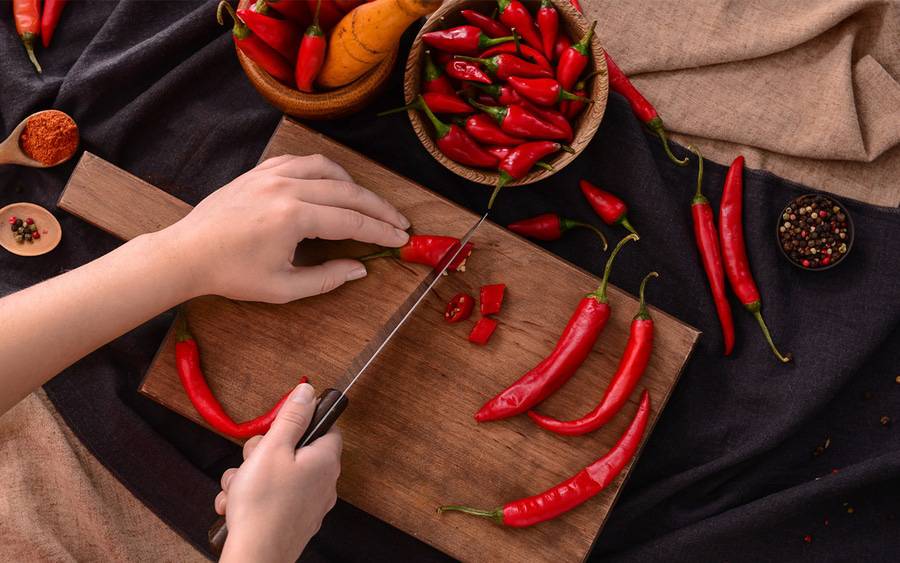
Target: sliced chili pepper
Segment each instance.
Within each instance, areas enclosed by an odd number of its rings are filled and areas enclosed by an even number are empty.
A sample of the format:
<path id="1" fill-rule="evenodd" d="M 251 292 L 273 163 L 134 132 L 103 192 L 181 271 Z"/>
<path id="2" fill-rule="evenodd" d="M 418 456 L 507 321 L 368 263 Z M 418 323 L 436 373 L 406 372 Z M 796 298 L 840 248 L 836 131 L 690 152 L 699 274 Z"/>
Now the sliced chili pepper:
<path id="1" fill-rule="evenodd" d="M 698 156 L 698 171 L 697 188 L 691 206 L 695 238 L 710 287 L 722 330 L 724 342 L 724 355 L 729 355 L 732 351 L 734 343 L 734 327 L 731 309 L 725 293 L 725 285 L 723 265 L 719 245 L 719 240 L 709 200 L 702 194 L 703 162 L 702 155 L 695 147 L 687 147 Z"/>
<path id="2" fill-rule="evenodd" d="M 498 323 L 495 319 L 488 317 L 481 317 L 475 325 L 469 335 L 468 340 L 473 343 L 479 345 L 486 345 L 492 335 L 496 329 Z"/>
<path id="3" fill-rule="evenodd" d="M 511 54 L 516 55 L 527 61 L 529 60 L 535 64 L 552 72 L 553 68 L 548 59 L 544 56 L 542 52 L 527 45 L 523 45 L 515 41 L 501 44 L 490 48 L 478 54 L 480 58 L 489 58 L 499 54 Z"/>
<path id="4" fill-rule="evenodd" d="M 570 0 L 571 5 L 580 13 L 584 13 L 581 6 L 579 0 Z"/>
<path id="5" fill-rule="evenodd" d="M 590 100 L 567 91 L 562 88 L 558 81 L 552 78 L 532 78 L 518 77 L 514 76 L 509 79 L 510 86 L 523 97 L 535 104 L 546 106 L 553 106 L 564 100 L 577 100 L 584 103 L 589 103 Z"/>
<path id="6" fill-rule="evenodd" d="M 574 436 L 582 435 L 596 430 L 608 422 L 624 405 L 648 365 L 653 346 L 654 328 L 653 322 L 645 302 L 645 287 L 648 279 L 659 276 L 656 272 L 651 272 L 641 281 L 639 310 L 633 319 L 630 328 L 629 338 L 617 369 L 599 404 L 591 412 L 577 419 L 564 421 L 529 411 L 528 416 L 544 429 L 563 435 Z"/>
<path id="7" fill-rule="evenodd" d="M 496 157 L 501 161 L 507 157 L 514 149 L 514 147 L 494 146 L 490 146 L 485 148 L 488 152 Z M 541 168 L 552 172 L 553 166 L 543 161 L 537 161 L 534 166 Z"/>
<path id="8" fill-rule="evenodd" d="M 279 53 L 286 61 L 294 61 L 297 55 L 301 37 L 300 29 L 290 21 L 271 17 L 250 9 L 237 10 L 237 14 L 256 36 Z M 259 0 L 264 6 L 264 0 Z M 321 29 L 318 34 L 321 36 Z M 311 30 L 307 29 L 307 34 Z"/>
<path id="9" fill-rule="evenodd" d="M 423 93 L 440 93 L 450 95 L 456 95 L 455 89 L 441 69 L 435 64 L 430 51 L 426 51 L 424 58 L 425 63 L 422 90 Z"/>
<path id="10" fill-rule="evenodd" d="M 222 14 L 223 10 L 227 11 L 234 22 L 232 34 L 235 45 L 245 54 L 276 79 L 287 84 L 294 82 L 294 74 L 288 62 L 275 50 L 253 34 L 247 26 L 240 20 L 232 7 L 227 0 L 221 0 L 217 9 L 217 20 L 221 26 L 225 24 Z"/>
<path id="11" fill-rule="evenodd" d="M 510 134 L 527 138 L 548 139 L 565 139 L 567 136 L 566 132 L 558 127 L 543 120 L 520 105 L 494 106 L 488 106 L 472 101 L 471 104 L 493 118 L 500 126 L 502 130 Z"/>
<path id="12" fill-rule="evenodd" d="M 744 306 L 756 319 L 772 351 L 781 362 L 788 363 L 793 359 L 791 354 L 782 355 L 775 345 L 768 328 L 761 314 L 761 297 L 749 265 L 744 238 L 742 215 L 744 156 L 738 156 L 733 162 L 726 176 L 720 208 L 719 219 L 719 234 L 723 259 L 726 273 L 733 291 Z"/>
<path id="13" fill-rule="evenodd" d="M 503 284 L 492 284 L 480 287 L 480 311 L 482 315 L 487 315 L 499 313 L 503 300 L 506 286 Z"/>
<path id="14" fill-rule="evenodd" d="M 483 422 L 502 419 L 526 412 L 547 398 L 567 381 L 586 359 L 608 320 L 611 310 L 608 302 L 607 287 L 613 263 L 618 253 L 627 242 L 639 239 L 631 233 L 617 244 L 607 261 L 601 283 L 597 290 L 581 299 L 551 354 L 515 382 L 485 403 L 475 415 L 476 421 Z"/>
<path id="15" fill-rule="evenodd" d="M 486 151 L 460 127 L 455 124 L 446 124 L 439 120 L 433 113 L 424 97 L 420 95 L 412 106 L 423 111 L 435 129 L 435 142 L 439 149 L 448 157 L 464 165 L 487 168 L 496 166 L 498 161 L 493 155 Z"/>
<path id="16" fill-rule="evenodd" d="M 12 5 L 16 30 L 25 48 L 29 58 L 38 73 L 42 73 L 42 69 L 35 55 L 34 51 L 35 41 L 39 37 L 41 30 L 40 0 L 13 0 Z"/>
<path id="17" fill-rule="evenodd" d="M 478 83 L 472 85 L 485 92 L 492 97 L 492 102 L 498 103 L 501 105 L 509 105 L 517 103 L 521 101 L 521 98 L 516 91 L 507 85 L 495 85 L 477 84 Z"/>
<path id="18" fill-rule="evenodd" d="M 501 160 L 498 169 L 500 173 L 497 184 L 489 200 L 488 209 L 491 209 L 497 196 L 502 188 L 511 181 L 523 178 L 537 163 L 541 158 L 559 151 L 573 152 L 571 148 L 554 141 L 531 141 L 513 148 L 506 157 Z"/>
<path id="19" fill-rule="evenodd" d="M 581 180 L 579 184 L 581 190 L 591 206 L 606 224 L 611 226 L 618 225 L 622 226 L 632 233 L 638 234 L 629 221 L 627 216 L 628 208 L 624 201 L 613 194 L 600 188 L 585 180 Z"/>
<path id="20" fill-rule="evenodd" d="M 506 80 L 514 76 L 527 77 L 552 77 L 552 72 L 542 66 L 528 62 L 523 59 L 511 54 L 505 53 L 501 53 L 487 58 L 471 57 L 460 55 L 455 56 L 456 59 L 467 61 L 473 63 L 479 63 L 491 74 L 501 79 Z"/>
<path id="21" fill-rule="evenodd" d="M 489 37 L 494 38 L 511 36 L 512 33 L 509 27 L 498 21 L 477 11 L 465 9 L 460 11 L 460 15 L 470 24 L 478 27 Z"/>
<path id="22" fill-rule="evenodd" d="M 523 3 L 518 0 L 498 0 L 499 16 L 499 20 L 512 29 L 516 30 L 528 44 L 535 48 L 540 50 L 542 46 L 540 37 L 531 15 Z"/>
<path id="23" fill-rule="evenodd" d="M 40 34 L 44 48 L 48 48 L 51 42 L 54 33 L 64 8 L 69 0 L 46 0 L 44 4 L 41 20 L 41 30 Z"/>
<path id="24" fill-rule="evenodd" d="M 537 12 L 536 17 L 537 26 L 540 32 L 544 55 L 548 58 L 553 58 L 554 50 L 559 28 L 559 15 L 551 0 L 541 0 L 541 5 Z"/>
<path id="25" fill-rule="evenodd" d="M 563 101 L 560 109 L 567 119 L 572 120 L 576 118 L 586 106 L 587 104 L 578 100 Z M 586 88 L 587 81 L 600 72 L 599 70 L 594 70 L 581 79 L 577 82 L 573 93 L 577 96 L 586 97 L 588 96 Z"/>
<path id="26" fill-rule="evenodd" d="M 590 230 L 599 237 L 603 244 L 604 252 L 608 247 L 607 239 L 601 231 L 591 224 L 562 217 L 554 213 L 547 213 L 509 224 L 507 228 L 516 233 L 534 239 L 548 241 L 559 240 L 565 232 L 577 228 L 584 228 Z"/>
<path id="27" fill-rule="evenodd" d="M 435 235 L 412 235 L 405 246 L 398 248 L 391 248 L 360 258 L 359 261 L 366 261 L 377 258 L 386 257 L 395 257 L 407 262 L 422 264 L 435 268 L 441 267 L 443 258 L 459 246 L 460 240 L 454 237 Z M 474 243 L 468 242 L 448 266 L 447 271 L 465 272 L 465 265 L 474 248 Z"/>
<path id="28" fill-rule="evenodd" d="M 308 4 L 309 0 L 265 0 L 267 5 L 287 18 L 288 18 L 304 28 L 311 22 L 311 12 Z"/>
<path id="29" fill-rule="evenodd" d="M 570 47 L 572 43 L 570 38 L 563 32 L 561 32 L 558 37 L 554 49 L 554 55 L 553 59 L 558 61 L 564 52 Z"/>
<path id="30" fill-rule="evenodd" d="M 642 441 L 651 411 L 651 405 L 648 392 L 644 390 L 641 395 L 638 408 L 629 426 L 609 452 L 567 480 L 537 495 L 509 502 L 502 506 L 493 510 L 486 510 L 457 505 L 439 507 L 438 512 L 457 511 L 489 519 L 496 523 L 512 527 L 526 527 L 555 518 L 575 508 L 595 496 L 612 483 L 634 457 Z"/>
<path id="31" fill-rule="evenodd" d="M 571 90 L 578 79 L 589 63 L 590 42 L 596 25 L 596 21 L 594 21 L 581 40 L 577 43 L 571 45 L 560 54 L 555 76 L 565 90 Z"/>
<path id="32" fill-rule="evenodd" d="M 551 108 L 539 106 L 523 99 L 520 104 L 525 110 L 530 112 L 546 122 L 558 128 L 562 132 L 563 136 L 561 140 L 570 143 L 574 136 L 574 132 L 569 121 L 562 113 Z"/>
<path id="33" fill-rule="evenodd" d="M 475 305 L 475 299 L 466 293 L 461 292 L 454 296 L 447 305 L 444 316 L 445 321 L 452 324 L 466 320 L 470 317 Z"/>
<path id="34" fill-rule="evenodd" d="M 678 159 L 671 151 L 665 129 L 662 120 L 654 106 L 640 93 L 618 66 L 608 53 L 604 50 L 605 59 L 607 64 L 610 88 L 626 98 L 635 116 L 658 136 L 669 159 L 678 166 L 687 166 L 689 158 Z"/>
<path id="35" fill-rule="evenodd" d="M 477 65 L 471 62 L 453 57 L 446 64 L 444 69 L 447 75 L 458 80 L 468 81 L 486 84 L 492 84 L 491 78 Z"/>
<path id="36" fill-rule="evenodd" d="M 493 119 L 484 113 L 480 113 L 469 116 L 465 121 L 465 130 L 476 140 L 482 143 L 490 145 L 510 146 L 519 145 L 525 142 L 523 138 L 510 135 L 503 131 Z"/>
<path id="37" fill-rule="evenodd" d="M 478 27 L 471 25 L 463 25 L 447 29 L 424 33 L 421 38 L 423 42 L 430 46 L 449 53 L 463 55 L 476 53 L 481 50 L 501 43 L 513 41 L 513 36 L 491 38 Z"/>
<path id="38" fill-rule="evenodd" d="M 323 31 L 319 25 L 319 10 L 322 0 L 318 0 L 312 22 L 303 35 L 302 41 L 300 45 L 295 68 L 295 81 L 299 90 L 305 92 L 314 92 L 314 83 L 324 63 L 327 44 Z"/>

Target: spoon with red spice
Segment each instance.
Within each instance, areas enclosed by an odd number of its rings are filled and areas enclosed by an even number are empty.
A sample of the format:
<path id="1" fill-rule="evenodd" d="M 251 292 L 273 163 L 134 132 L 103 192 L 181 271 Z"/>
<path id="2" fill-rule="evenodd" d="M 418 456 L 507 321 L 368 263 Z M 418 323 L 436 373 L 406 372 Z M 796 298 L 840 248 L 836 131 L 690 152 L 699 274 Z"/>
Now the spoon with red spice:
<path id="1" fill-rule="evenodd" d="M 0 145 L 0 164 L 16 164 L 39 168 L 44 168 L 58 165 L 70 159 L 76 152 L 79 142 L 79 132 L 75 121 L 67 114 L 58 110 L 43 110 L 35 113 L 25 118 Z"/>

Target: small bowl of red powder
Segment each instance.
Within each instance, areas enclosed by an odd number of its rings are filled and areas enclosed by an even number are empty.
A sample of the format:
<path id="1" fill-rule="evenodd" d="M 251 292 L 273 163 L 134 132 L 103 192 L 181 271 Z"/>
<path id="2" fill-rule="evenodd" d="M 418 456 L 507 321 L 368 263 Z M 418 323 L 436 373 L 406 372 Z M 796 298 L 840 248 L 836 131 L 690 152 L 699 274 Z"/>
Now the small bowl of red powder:
<path id="1" fill-rule="evenodd" d="M 79 133 L 77 125 L 71 117 L 59 110 L 46 110 L 35 113 L 28 118 L 19 136 L 19 145 L 26 156 L 46 167 L 55 166 L 69 160 L 75 153 L 79 144 Z"/>

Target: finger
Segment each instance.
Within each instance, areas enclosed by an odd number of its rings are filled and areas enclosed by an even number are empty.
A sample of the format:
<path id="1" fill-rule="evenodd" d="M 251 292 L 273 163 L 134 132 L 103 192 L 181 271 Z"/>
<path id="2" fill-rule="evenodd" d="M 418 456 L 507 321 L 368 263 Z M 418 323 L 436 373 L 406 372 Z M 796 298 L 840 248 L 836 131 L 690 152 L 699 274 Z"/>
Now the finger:
<path id="1" fill-rule="evenodd" d="M 296 267 L 273 280 L 277 284 L 276 291 L 281 301 L 288 302 L 303 298 L 330 292 L 348 281 L 356 280 L 366 276 L 368 271 L 360 261 L 346 259 L 330 260 L 320 265 L 305 267 Z"/>
<path id="2" fill-rule="evenodd" d="M 306 456 L 316 456 L 320 455 L 329 456 L 325 459 L 328 459 L 335 462 L 339 473 L 343 442 L 342 439 L 342 434 L 338 428 L 333 426 L 325 435 L 314 441 L 306 447 L 298 449 L 295 457 L 299 460 Z"/>
<path id="3" fill-rule="evenodd" d="M 220 484 L 223 491 L 227 493 L 230 483 L 237 471 L 237 468 L 228 468 L 223 474 L 220 480 Z"/>
<path id="4" fill-rule="evenodd" d="M 267 169 L 277 174 L 295 179 L 330 179 L 348 182 L 353 182 L 353 179 L 345 169 L 333 161 L 319 154 L 304 156 L 295 156 L 283 160 Z"/>
<path id="5" fill-rule="evenodd" d="M 258 445 L 262 439 L 262 435 L 258 435 L 252 437 L 246 441 L 243 447 L 243 459 L 247 460 Z"/>
<path id="6" fill-rule="evenodd" d="M 303 435 L 311 419 L 315 409 L 315 392 L 312 386 L 306 382 L 297 386 L 292 392 L 288 400 L 284 402 L 268 432 L 259 443 L 258 448 L 274 449 L 279 448 L 290 448 L 291 453 L 296 449 L 297 443 Z"/>
<path id="7" fill-rule="evenodd" d="M 225 491 L 221 491 L 215 498 L 214 503 L 214 508 L 217 514 L 224 516 L 225 515 L 227 500 L 227 494 Z"/>
<path id="8" fill-rule="evenodd" d="M 395 227 L 389 223 L 376 219 L 354 210 L 322 205 L 311 204 L 307 206 L 301 218 L 298 222 L 296 235 L 298 239 L 306 237 L 313 237 L 330 240 L 341 240 L 352 239 L 362 242 L 372 243 L 387 247 L 399 247 L 405 244 L 409 239 L 408 233 Z"/>
<path id="9" fill-rule="evenodd" d="M 319 180 L 317 181 L 303 181 L 296 183 L 296 194 L 299 199 L 308 203 L 354 210 L 368 216 L 390 224 L 405 231 L 411 224 L 396 208 L 381 197 L 369 190 L 351 182 L 335 180 Z"/>

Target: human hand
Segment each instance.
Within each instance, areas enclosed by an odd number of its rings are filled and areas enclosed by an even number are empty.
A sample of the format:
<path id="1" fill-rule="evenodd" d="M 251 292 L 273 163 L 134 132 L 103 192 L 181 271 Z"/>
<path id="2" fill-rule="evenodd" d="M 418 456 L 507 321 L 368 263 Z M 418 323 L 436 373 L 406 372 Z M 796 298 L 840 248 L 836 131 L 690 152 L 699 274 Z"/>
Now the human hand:
<path id="1" fill-rule="evenodd" d="M 187 271 L 191 296 L 214 294 L 234 299 L 283 303 L 333 290 L 347 281 L 366 276 L 365 266 L 357 260 L 341 259 L 310 267 L 294 267 L 292 261 L 296 245 L 305 238 L 336 240 L 350 239 L 397 248 L 407 242 L 409 221 L 379 195 L 357 185 L 343 168 L 321 155 L 300 157 L 285 155 L 267 160 L 207 197 L 184 219 L 159 233 L 179 251 L 178 264 Z"/>
<path id="2" fill-rule="evenodd" d="M 305 383 L 298 386 L 281 408 L 266 436 L 255 436 L 244 444 L 244 462 L 240 467 L 226 470 L 221 479 L 222 490 L 215 500 L 215 510 L 225 516 L 229 532 L 220 561 L 295 561 L 307 543 L 318 530 L 324 517 L 336 502 L 336 482 L 339 475 L 342 438 L 336 427 L 310 445 L 295 450 L 297 443 L 304 433 L 314 412 L 315 398 L 313 387 Z"/>

